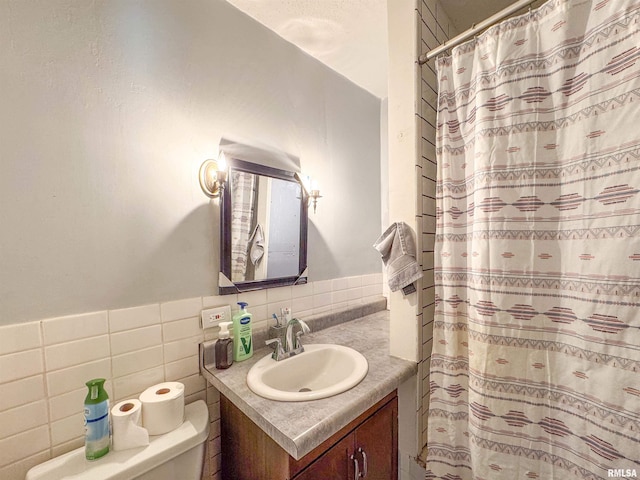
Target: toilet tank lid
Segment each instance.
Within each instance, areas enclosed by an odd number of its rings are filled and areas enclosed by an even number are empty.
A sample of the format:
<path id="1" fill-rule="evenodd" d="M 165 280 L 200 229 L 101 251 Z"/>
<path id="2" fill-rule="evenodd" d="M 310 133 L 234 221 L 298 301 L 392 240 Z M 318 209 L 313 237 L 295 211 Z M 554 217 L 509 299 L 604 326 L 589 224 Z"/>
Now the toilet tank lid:
<path id="1" fill-rule="evenodd" d="M 60 480 L 64 479 L 83 480 L 128 480 L 141 475 L 159 465 L 205 442 L 209 432 L 209 414 L 207 406 L 201 399 L 185 407 L 185 420 L 181 426 L 167 434 L 150 437 L 150 445 L 143 447 L 120 451 L 112 451 L 98 460 L 90 461 L 85 460 L 84 446 L 68 453 L 50 460 L 34 467 L 27 473 L 25 480 Z"/>

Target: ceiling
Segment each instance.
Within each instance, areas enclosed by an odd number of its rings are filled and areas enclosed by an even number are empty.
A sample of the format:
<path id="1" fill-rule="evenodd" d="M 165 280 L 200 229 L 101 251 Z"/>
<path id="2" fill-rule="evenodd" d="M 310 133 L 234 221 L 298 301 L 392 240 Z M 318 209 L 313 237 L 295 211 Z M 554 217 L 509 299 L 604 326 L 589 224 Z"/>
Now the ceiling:
<path id="1" fill-rule="evenodd" d="M 388 51 L 387 44 L 387 1 L 408 1 L 404 0 L 226 0 L 231 4 L 290 42 L 371 93 L 380 98 L 387 97 Z M 440 0 L 441 5 L 459 33 L 485 19 L 509 5 L 516 0 Z"/>
<path id="2" fill-rule="evenodd" d="M 515 2 L 515 0 L 441 0 L 441 4 L 451 21 L 455 27 L 456 31 L 460 33 L 469 28 L 474 24 L 480 23 L 480 22 Z"/>
<path id="3" fill-rule="evenodd" d="M 275 32 L 282 37 L 379 98 L 385 98 L 387 94 L 387 0 L 226 0 L 231 4 Z"/>

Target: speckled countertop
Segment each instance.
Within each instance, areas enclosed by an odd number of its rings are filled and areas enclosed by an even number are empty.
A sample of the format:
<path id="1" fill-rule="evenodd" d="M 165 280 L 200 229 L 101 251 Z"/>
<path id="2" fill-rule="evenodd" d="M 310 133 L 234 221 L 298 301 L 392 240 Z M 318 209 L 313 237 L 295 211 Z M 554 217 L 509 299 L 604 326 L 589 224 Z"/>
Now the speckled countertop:
<path id="1" fill-rule="evenodd" d="M 332 343 L 351 347 L 365 356 L 369 365 L 367 376 L 356 386 L 342 394 L 319 400 L 300 402 L 282 402 L 265 399 L 253 393 L 246 384 L 246 377 L 249 370 L 258 360 L 271 353 L 269 348 L 262 348 L 255 351 L 252 359 L 235 363 L 228 370 L 217 370 L 212 365 L 203 370 L 204 377 L 296 460 L 302 457 L 394 390 L 402 383 L 416 373 L 417 367 L 415 363 L 389 356 L 389 312 L 385 310 L 306 335 L 303 339 L 305 344 L 322 343 Z"/>

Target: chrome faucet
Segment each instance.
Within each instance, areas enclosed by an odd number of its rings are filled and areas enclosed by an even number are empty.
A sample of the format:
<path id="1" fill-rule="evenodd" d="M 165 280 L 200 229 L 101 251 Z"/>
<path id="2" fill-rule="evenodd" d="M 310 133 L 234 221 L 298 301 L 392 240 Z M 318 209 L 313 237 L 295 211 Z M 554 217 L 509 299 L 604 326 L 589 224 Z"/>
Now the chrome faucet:
<path id="1" fill-rule="evenodd" d="M 297 353 L 302 353 L 304 350 L 300 338 L 304 334 L 312 332 L 309 327 L 304 321 L 294 318 L 287 323 L 286 334 L 286 339 L 285 352 L 296 352 L 291 354 L 294 355 Z M 294 340 L 293 335 L 293 330 L 296 325 L 300 326 L 300 331 L 297 332 Z"/>
<path id="2" fill-rule="evenodd" d="M 304 352 L 304 348 L 301 342 L 301 336 L 312 331 L 304 321 L 294 318 L 288 322 L 286 326 L 285 345 L 282 345 L 282 341 L 281 338 L 276 338 L 266 341 L 266 344 L 274 347 L 274 351 L 272 357 L 274 360 L 279 361 L 291 357 L 300 353 Z M 296 326 L 297 326 L 301 329 L 294 336 L 293 333 Z"/>

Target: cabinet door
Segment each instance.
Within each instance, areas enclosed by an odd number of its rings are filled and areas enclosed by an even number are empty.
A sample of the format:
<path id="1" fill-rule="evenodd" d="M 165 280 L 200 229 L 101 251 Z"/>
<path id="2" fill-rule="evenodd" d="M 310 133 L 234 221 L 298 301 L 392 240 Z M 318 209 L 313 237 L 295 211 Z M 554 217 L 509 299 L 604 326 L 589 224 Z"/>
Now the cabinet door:
<path id="1" fill-rule="evenodd" d="M 353 451 L 353 433 L 344 438 L 323 454 L 320 457 L 293 479 L 298 480 L 349 480 L 353 479 L 354 472 L 353 461 L 349 459 Z"/>
<path id="2" fill-rule="evenodd" d="M 356 454 L 360 461 L 360 468 L 365 480 L 397 480 L 398 476 L 397 423 L 397 398 L 395 398 L 355 429 L 355 450 L 362 453 Z M 364 476 L 365 470 L 365 456 L 366 458 L 366 476 Z"/>

